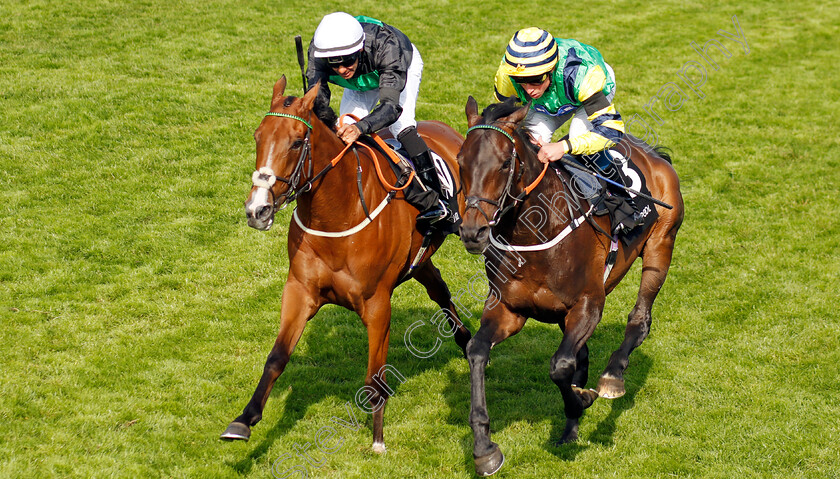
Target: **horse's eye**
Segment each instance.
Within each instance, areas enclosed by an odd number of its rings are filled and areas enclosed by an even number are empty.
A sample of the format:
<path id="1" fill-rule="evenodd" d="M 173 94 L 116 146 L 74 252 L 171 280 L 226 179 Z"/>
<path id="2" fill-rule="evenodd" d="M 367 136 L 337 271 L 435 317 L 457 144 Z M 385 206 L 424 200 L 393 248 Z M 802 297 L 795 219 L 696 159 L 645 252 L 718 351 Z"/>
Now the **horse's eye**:
<path id="1" fill-rule="evenodd" d="M 291 149 L 300 149 L 303 145 L 303 140 L 299 140 L 301 139 L 297 140 L 292 144 Z"/>
<path id="2" fill-rule="evenodd" d="M 502 170 L 506 170 L 510 168 L 511 160 L 509 159 L 507 160 L 505 160 L 502 166 Z"/>

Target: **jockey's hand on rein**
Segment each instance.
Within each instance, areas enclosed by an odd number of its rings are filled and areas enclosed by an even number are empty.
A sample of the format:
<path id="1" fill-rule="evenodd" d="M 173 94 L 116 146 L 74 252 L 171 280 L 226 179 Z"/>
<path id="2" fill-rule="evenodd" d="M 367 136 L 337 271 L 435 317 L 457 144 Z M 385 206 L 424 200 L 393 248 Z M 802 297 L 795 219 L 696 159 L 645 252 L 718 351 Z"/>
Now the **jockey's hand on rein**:
<path id="1" fill-rule="evenodd" d="M 549 143 L 540 143 L 541 147 L 538 154 L 538 159 L 544 164 L 550 161 L 556 161 L 563 157 L 568 152 L 566 142 L 560 141 L 561 142 Z"/>
<path id="2" fill-rule="evenodd" d="M 339 128 L 336 133 L 342 140 L 346 144 L 350 144 L 354 142 L 361 136 L 361 132 L 359 128 L 354 124 L 350 124 L 348 125 L 344 125 Z"/>

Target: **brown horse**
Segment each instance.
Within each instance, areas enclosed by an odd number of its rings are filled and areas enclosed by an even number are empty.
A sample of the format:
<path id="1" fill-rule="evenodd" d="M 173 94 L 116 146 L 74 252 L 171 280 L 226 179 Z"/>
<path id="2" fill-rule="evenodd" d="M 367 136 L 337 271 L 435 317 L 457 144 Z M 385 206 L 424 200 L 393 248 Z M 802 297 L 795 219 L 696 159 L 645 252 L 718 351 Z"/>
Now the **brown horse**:
<path id="1" fill-rule="evenodd" d="M 677 232 L 683 219 L 684 209 L 677 175 L 668 161 L 637 139 L 620 143 L 643 172 L 652 196 L 672 205 L 674 209 L 656 208 L 659 215 L 652 227 L 628 246 L 619 243 L 615 265 L 605 279 L 605 266 L 612 239 L 586 223 L 579 228 L 563 214 L 585 204 L 574 205 L 573 197 L 556 193 L 565 191 L 560 178 L 552 172 L 541 178 L 545 167 L 538 161 L 527 134 L 518 129 L 529 108 L 508 104 L 492 105 L 479 116 L 475 100 L 470 96 L 466 106 L 469 129 L 458 158 L 466 199 L 460 235 L 469 253 L 485 253 L 490 289 L 479 329 L 466 348 L 471 377 L 471 401 L 470 424 L 474 433 L 474 455 L 476 471 L 484 476 L 493 474 L 503 465 L 504 457 L 498 446 L 490 440 L 490 428 L 485 396 L 485 370 L 491 348 L 521 330 L 529 316 L 545 323 L 558 323 L 565 334 L 550 364 L 550 377 L 559 388 L 564 402 L 566 424 L 561 443 L 577 440 L 579 418 L 598 396 L 614 398 L 624 394 L 624 373 L 629 361 L 628 356 L 647 336 L 651 323 L 651 306 L 666 278 Z M 588 374 L 588 353 L 586 343 L 602 316 L 605 298 L 622 279 L 638 256 L 643 256 L 641 285 L 635 306 L 629 315 L 623 343 L 612 355 L 595 391 L 584 389 Z M 539 232 L 521 216 L 533 206 L 547 208 L 559 214 L 550 214 Z M 518 251 L 510 245 L 532 246 L 546 243 L 545 238 L 558 238 L 568 227 L 571 233 L 555 245 L 540 251 Z M 606 216 L 593 218 L 603 230 L 610 231 Z M 552 198 L 548 206 L 538 198 Z"/>
<path id="2" fill-rule="evenodd" d="M 463 350 L 471 336 L 458 317 L 447 287 L 429 258 L 445 239 L 443 235 L 435 234 L 420 263 L 411 271 L 410 266 L 421 249 L 424 239 L 414 225 L 418 211 L 397 195 L 382 183 L 393 185 L 397 179 L 387 164 L 388 159 L 376 150 L 360 148 L 357 155 L 347 150 L 335 132 L 333 118 L 323 122 L 312 110 L 318 90 L 315 86 L 302 98 L 284 96 L 286 80 L 284 75 L 275 83 L 270 111 L 256 130 L 256 170 L 246 209 L 249 225 L 260 230 L 270 229 L 276 208 L 296 198 L 297 208 L 288 233 L 289 270 L 282 297 L 279 333 L 265 364 L 262 376 L 251 399 L 240 416 L 233 421 L 222 435 L 223 439 L 249 439 L 251 427 L 259 421 L 274 383 L 283 371 L 308 322 L 324 304 L 337 304 L 357 313 L 368 331 L 369 353 L 365 383 L 373 413 L 373 450 L 384 453 L 383 414 L 387 393 L 384 374 L 389 343 L 392 293 L 400 283 L 412 277 L 425 286 L 428 294 L 449 316 L 450 328 L 455 329 L 455 341 Z M 463 139 L 457 131 L 440 122 L 419 122 L 418 130 L 432 150 L 445 159 L 456 173 L 455 158 Z M 380 205 L 368 213 L 366 205 Z M 357 169 L 362 175 L 357 184 Z"/>

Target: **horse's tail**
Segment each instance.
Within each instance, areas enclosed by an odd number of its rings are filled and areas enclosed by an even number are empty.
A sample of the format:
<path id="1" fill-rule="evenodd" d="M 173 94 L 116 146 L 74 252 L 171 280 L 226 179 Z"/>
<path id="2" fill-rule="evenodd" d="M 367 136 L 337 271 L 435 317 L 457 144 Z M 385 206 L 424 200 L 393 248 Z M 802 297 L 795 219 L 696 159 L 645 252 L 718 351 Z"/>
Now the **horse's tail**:
<path id="1" fill-rule="evenodd" d="M 656 154 L 662 158 L 670 164 L 673 164 L 671 156 L 671 149 L 667 147 L 659 145 L 653 148 L 653 150 Z"/>

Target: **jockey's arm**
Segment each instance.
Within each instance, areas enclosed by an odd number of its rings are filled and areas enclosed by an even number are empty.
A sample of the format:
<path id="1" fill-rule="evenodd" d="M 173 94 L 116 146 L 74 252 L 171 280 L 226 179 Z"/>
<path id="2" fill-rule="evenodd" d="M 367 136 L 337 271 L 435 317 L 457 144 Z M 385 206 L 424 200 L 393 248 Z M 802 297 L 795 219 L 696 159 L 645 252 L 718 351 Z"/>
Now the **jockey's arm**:
<path id="1" fill-rule="evenodd" d="M 410 44 L 406 46 L 401 44 L 395 33 L 382 28 L 376 39 L 377 44 L 372 59 L 373 67 L 380 73 L 379 84 L 379 103 L 370 114 L 364 117 L 356 124 L 363 134 L 369 134 L 391 125 L 402 115 L 402 108 L 400 104 L 400 97 L 402 90 L 406 87 L 408 69 L 411 64 L 413 55 Z"/>
<path id="2" fill-rule="evenodd" d="M 363 118 L 356 124 L 362 134 L 369 134 L 391 125 L 400 117 L 402 110 L 399 101 L 401 91 L 393 87 L 383 86 L 380 80 L 380 88 L 379 103 L 371 113 Z"/>
<path id="3" fill-rule="evenodd" d="M 603 91 L 606 81 L 605 72 L 598 66 L 589 69 L 578 91 L 578 99 L 586 112 L 587 118 L 594 128 L 583 134 L 568 139 L 571 155 L 590 155 L 609 148 L 619 142 L 625 133 L 625 126 L 621 116 L 617 111 L 613 103 L 609 101 Z"/>

